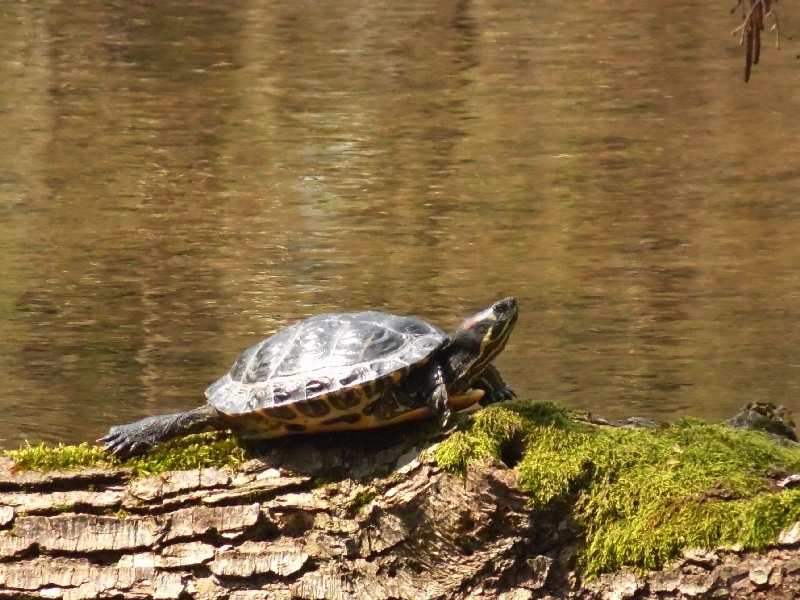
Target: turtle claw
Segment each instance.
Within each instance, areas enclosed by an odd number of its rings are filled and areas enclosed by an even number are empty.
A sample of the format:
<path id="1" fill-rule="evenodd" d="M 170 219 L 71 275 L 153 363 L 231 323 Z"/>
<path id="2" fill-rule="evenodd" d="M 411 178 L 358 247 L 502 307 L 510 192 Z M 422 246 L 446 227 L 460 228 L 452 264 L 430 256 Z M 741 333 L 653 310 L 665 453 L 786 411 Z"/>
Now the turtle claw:
<path id="1" fill-rule="evenodd" d="M 124 458 L 145 452 L 150 447 L 139 440 L 132 439 L 125 431 L 128 426 L 115 426 L 110 429 L 108 433 L 97 441 L 103 443 L 103 449 L 118 458 Z"/>
<path id="2" fill-rule="evenodd" d="M 479 403 L 484 407 L 495 403 L 513 399 L 517 397 L 516 393 L 508 386 L 506 385 L 496 389 L 493 389 L 482 398 Z"/>
<path id="3" fill-rule="evenodd" d="M 446 427 L 450 419 L 451 413 L 451 399 L 446 387 L 444 374 L 441 366 L 436 366 L 431 373 L 433 390 L 428 400 L 428 409 L 431 415 L 437 419 L 442 429 Z"/>
<path id="4" fill-rule="evenodd" d="M 504 386 L 496 395 L 502 398 L 502 400 L 510 400 L 517 397 L 517 394 L 513 390 L 513 389 L 508 386 Z"/>
<path id="5" fill-rule="evenodd" d="M 163 428 L 164 419 L 160 417 L 149 417 L 134 423 L 112 427 L 107 434 L 97 441 L 103 443 L 106 451 L 117 457 L 122 459 L 137 455 L 143 454 L 159 441 L 159 433 Z"/>
<path id="6" fill-rule="evenodd" d="M 183 413 L 147 417 L 136 422 L 112 427 L 106 435 L 97 441 L 104 443 L 104 449 L 119 458 L 124 458 L 145 453 L 152 447 L 175 437 L 203 431 L 209 428 L 219 428 L 225 426 L 219 421 L 218 411 L 208 404 L 197 409 Z"/>

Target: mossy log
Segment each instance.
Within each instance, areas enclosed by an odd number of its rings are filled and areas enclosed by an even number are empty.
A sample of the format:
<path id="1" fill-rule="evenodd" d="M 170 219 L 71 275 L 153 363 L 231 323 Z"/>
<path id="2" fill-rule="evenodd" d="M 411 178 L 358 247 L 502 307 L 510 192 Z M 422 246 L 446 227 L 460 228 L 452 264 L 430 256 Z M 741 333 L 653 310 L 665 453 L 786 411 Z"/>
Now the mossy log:
<path id="1" fill-rule="evenodd" d="M 125 465 L 42 472 L 21 470 L 10 457 L 0 458 L 0 598 L 66 598 L 339 599 L 620 598 L 793 598 L 800 595 L 800 524 L 781 526 L 779 535 L 757 553 L 735 548 L 685 548 L 658 570 L 644 571 L 634 565 L 587 577 L 578 558 L 587 538 L 575 509 L 587 474 L 569 484 L 567 492 L 541 505 L 532 504 L 524 434 L 514 419 L 527 413 L 492 407 L 483 417 L 503 440 L 492 451 L 490 440 L 481 441 L 478 417 L 466 416 L 456 437 L 483 445 L 485 451 L 473 452 L 460 473 L 444 467 L 457 445 L 423 424 L 381 431 L 273 442 L 266 452 L 235 466 L 199 468 L 144 476 Z M 717 488 L 693 499 L 698 503 L 735 501 Z M 543 425 L 555 431 L 567 426 L 559 417 Z M 758 494 L 787 494 L 787 490 L 777 485 Z"/>

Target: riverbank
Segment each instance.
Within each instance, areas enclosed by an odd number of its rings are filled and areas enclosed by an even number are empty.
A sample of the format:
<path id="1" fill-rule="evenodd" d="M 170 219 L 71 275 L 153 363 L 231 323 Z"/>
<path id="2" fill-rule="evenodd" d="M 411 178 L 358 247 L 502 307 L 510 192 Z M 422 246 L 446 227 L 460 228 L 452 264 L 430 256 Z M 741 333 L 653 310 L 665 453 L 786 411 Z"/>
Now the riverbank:
<path id="1" fill-rule="evenodd" d="M 455 430 L 443 436 L 428 424 L 368 432 L 274 441 L 255 454 L 225 435 L 184 439 L 144 459 L 121 464 L 92 447 L 30 448 L 3 458 L 0 468 L 0 595 L 75 599 L 117 594 L 123 597 L 269 598 L 629 598 L 687 598 L 702 595 L 784 598 L 800 588 L 800 493 L 791 474 L 800 472 L 800 451 L 795 443 L 694 420 L 646 428 L 600 426 L 549 403 L 510 402 L 462 416 Z"/>

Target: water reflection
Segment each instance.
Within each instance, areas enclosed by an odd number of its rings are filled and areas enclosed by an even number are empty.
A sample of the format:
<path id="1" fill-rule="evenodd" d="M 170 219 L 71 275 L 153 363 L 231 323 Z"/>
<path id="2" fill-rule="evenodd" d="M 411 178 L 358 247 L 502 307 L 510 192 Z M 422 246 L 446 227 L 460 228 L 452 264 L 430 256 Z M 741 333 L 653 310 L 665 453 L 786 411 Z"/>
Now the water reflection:
<path id="1" fill-rule="evenodd" d="M 614 416 L 637 414 L 667 419 L 685 413 L 717 419 L 749 400 L 774 400 L 799 409 L 800 363 L 796 306 L 800 293 L 798 103 L 786 57 L 764 49 L 763 64 L 748 87 L 741 83 L 741 55 L 727 36 L 730 16 L 693 2 L 594 3 L 590 6 L 496 2 L 262 2 L 208 3 L 0 4 L 0 127 L 0 231 L 1 261 L 0 402 L 0 447 L 17 446 L 23 439 L 72 442 L 95 438 L 111 423 L 198 405 L 205 386 L 226 370 L 239 351 L 293 320 L 324 310 L 374 308 L 421 315 L 448 329 L 495 298 L 516 294 L 523 313 L 499 367 L 521 396 L 550 399 Z"/>

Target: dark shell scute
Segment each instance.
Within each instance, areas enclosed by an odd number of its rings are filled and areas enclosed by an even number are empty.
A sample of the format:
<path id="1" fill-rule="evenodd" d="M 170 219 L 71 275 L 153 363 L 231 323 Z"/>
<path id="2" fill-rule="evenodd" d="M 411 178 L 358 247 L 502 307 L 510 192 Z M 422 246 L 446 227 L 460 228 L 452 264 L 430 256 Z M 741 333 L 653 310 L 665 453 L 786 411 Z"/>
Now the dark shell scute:
<path id="1" fill-rule="evenodd" d="M 305 385 L 306 395 L 309 397 L 319 394 L 325 393 L 330 387 L 330 381 L 325 378 L 320 379 L 314 379 L 307 381 Z"/>
<path id="2" fill-rule="evenodd" d="M 366 380 L 369 376 L 369 369 L 365 367 L 354 367 L 339 378 L 339 387 L 345 388 L 357 382 Z"/>
<path id="3" fill-rule="evenodd" d="M 283 421 L 288 421 L 295 420 L 298 416 L 296 412 L 290 407 L 285 405 L 277 406 L 269 409 L 269 415 L 273 417 Z"/>
<path id="4" fill-rule="evenodd" d="M 303 382 L 296 380 L 283 380 L 281 381 L 273 381 L 271 385 L 267 384 L 263 385 L 254 385 L 253 389 L 266 389 L 271 396 L 271 404 L 278 405 L 289 403 L 293 401 L 297 396 Z"/>
<path id="5" fill-rule="evenodd" d="M 307 417 L 318 418 L 325 416 L 330 413 L 331 409 L 330 405 L 326 401 L 315 399 L 302 401 L 292 405 L 296 410 Z"/>
<path id="6" fill-rule="evenodd" d="M 333 407 L 338 410 L 346 410 L 357 406 L 362 403 L 363 394 L 362 390 L 355 389 L 353 390 L 343 390 L 338 393 L 329 395 L 328 400 Z"/>
<path id="7" fill-rule="evenodd" d="M 258 409 L 289 405 L 307 417 L 318 419 L 328 414 L 332 409 L 345 410 L 361 405 L 365 396 L 373 396 L 387 386 L 407 375 L 410 368 L 424 363 L 447 340 L 443 331 L 419 319 L 368 311 L 359 313 L 333 313 L 317 315 L 285 328 L 273 336 L 247 349 L 238 357 L 229 373 L 209 387 L 205 392 L 209 402 L 221 411 L 230 414 L 244 414 Z M 311 401 L 325 395 L 326 401 L 319 403 Z"/>
<path id="8" fill-rule="evenodd" d="M 407 342 L 405 337 L 375 324 L 368 324 L 356 329 L 350 329 L 341 336 L 336 346 L 336 356 L 345 364 L 355 364 L 374 361 L 397 352 Z"/>
<path id="9" fill-rule="evenodd" d="M 377 414 L 379 415 L 382 408 L 383 408 L 382 403 L 380 399 L 379 399 L 372 402 L 365 406 L 363 410 L 363 414 L 367 416 L 373 416 Z"/>

